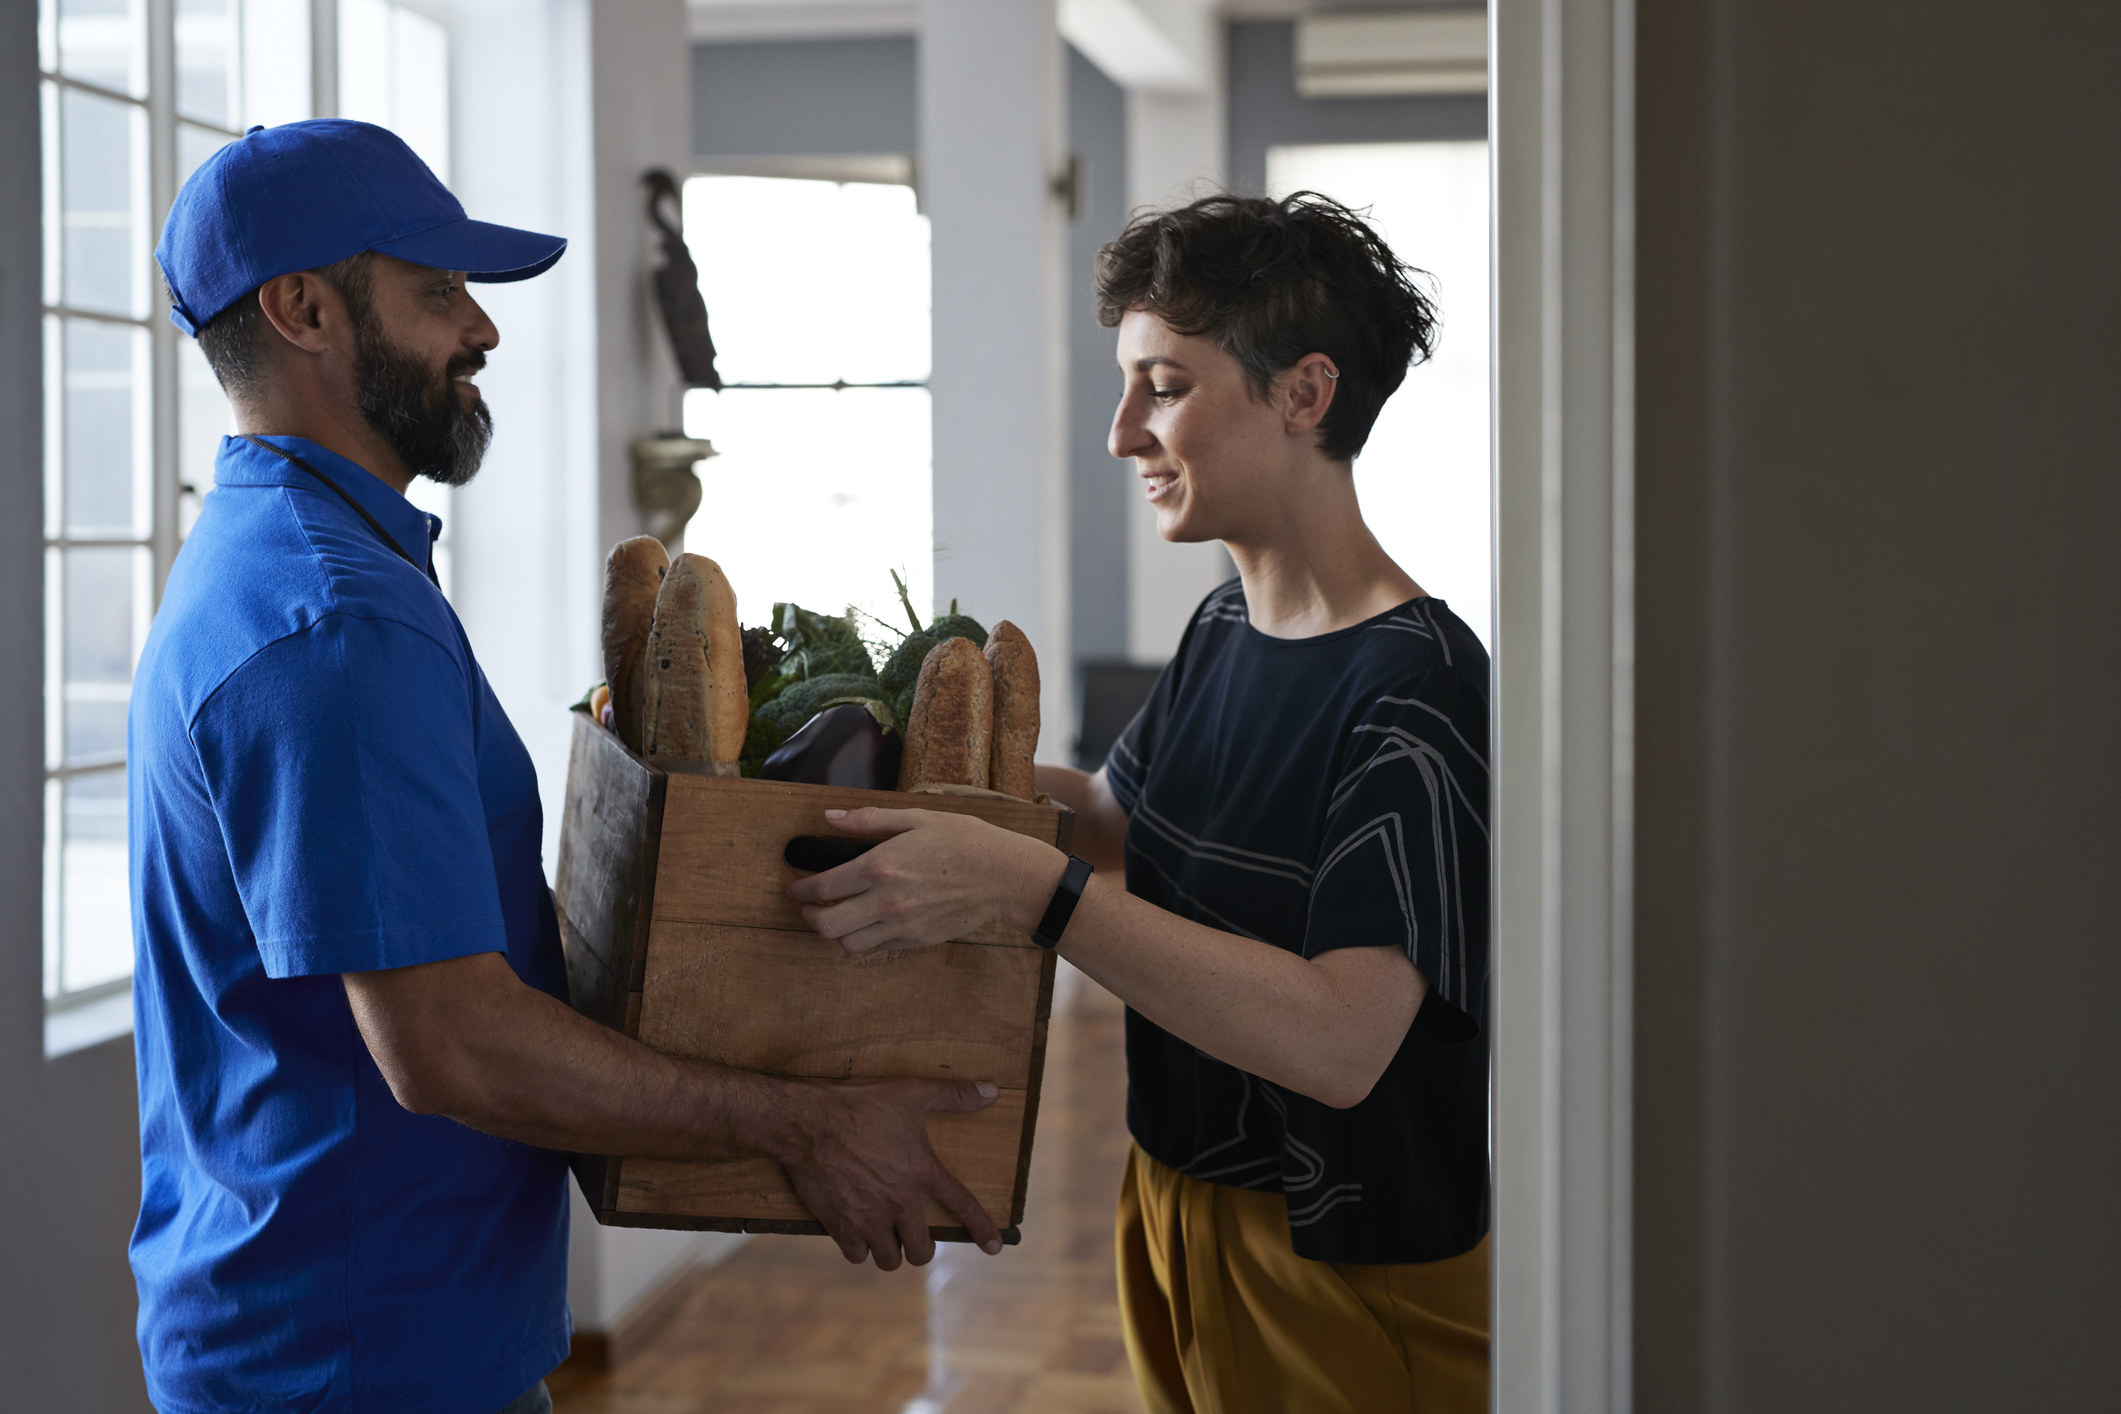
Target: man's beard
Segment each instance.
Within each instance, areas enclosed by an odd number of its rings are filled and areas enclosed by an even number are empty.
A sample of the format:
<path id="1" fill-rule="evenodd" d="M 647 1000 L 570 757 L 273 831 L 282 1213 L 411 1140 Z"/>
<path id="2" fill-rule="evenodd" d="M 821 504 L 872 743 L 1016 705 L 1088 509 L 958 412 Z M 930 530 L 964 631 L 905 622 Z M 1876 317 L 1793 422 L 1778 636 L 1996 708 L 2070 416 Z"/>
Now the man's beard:
<path id="1" fill-rule="evenodd" d="M 482 398 L 465 407 L 455 385 L 459 374 L 477 371 L 486 362 L 483 353 L 472 351 L 452 356 L 439 377 L 420 360 L 390 342 L 368 303 L 349 300 L 356 338 L 356 405 L 368 425 L 386 442 L 410 471 L 447 486 L 463 486 L 476 475 L 492 437 L 492 417 Z"/>

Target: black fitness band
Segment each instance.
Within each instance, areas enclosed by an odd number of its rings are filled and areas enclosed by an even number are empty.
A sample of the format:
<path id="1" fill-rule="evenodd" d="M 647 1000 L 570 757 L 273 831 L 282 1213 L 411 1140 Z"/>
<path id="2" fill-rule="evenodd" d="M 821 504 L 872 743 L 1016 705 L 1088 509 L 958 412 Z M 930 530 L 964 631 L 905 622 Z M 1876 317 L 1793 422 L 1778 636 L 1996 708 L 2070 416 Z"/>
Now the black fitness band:
<path id="1" fill-rule="evenodd" d="M 1034 942 L 1049 950 L 1056 948 L 1095 867 L 1087 860 L 1071 854 L 1062 878 L 1033 937 Z"/>
<path id="2" fill-rule="evenodd" d="M 250 434 L 241 434 L 244 440 L 278 456 L 315 477 L 339 497 L 360 516 L 394 553 L 424 574 L 439 587 L 439 580 L 433 567 L 431 553 L 427 564 L 423 566 L 407 553 L 372 514 L 326 474 L 302 458 Z"/>

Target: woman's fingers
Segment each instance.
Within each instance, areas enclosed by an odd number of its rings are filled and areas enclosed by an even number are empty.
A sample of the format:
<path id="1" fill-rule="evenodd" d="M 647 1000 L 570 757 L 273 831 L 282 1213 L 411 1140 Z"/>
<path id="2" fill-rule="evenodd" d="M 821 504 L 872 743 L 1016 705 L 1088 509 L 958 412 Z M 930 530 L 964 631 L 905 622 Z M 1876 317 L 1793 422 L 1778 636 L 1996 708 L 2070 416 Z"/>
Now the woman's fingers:
<path id="1" fill-rule="evenodd" d="M 824 817 L 834 829 L 850 835 L 877 838 L 898 834 L 922 824 L 925 817 L 933 813 L 925 810 L 872 807 L 865 807 L 855 810 L 827 810 Z"/>
<path id="2" fill-rule="evenodd" d="M 787 895 L 800 903 L 830 903 L 859 895 L 871 886 L 867 855 L 830 870 L 798 879 L 787 887 Z"/>

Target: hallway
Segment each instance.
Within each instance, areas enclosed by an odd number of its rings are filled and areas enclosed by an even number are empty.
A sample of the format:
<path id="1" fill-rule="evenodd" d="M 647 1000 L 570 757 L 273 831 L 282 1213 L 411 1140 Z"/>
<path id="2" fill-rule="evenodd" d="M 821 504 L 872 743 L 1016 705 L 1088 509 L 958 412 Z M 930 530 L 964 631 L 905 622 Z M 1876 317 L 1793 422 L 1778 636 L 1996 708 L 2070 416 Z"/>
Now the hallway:
<path id="1" fill-rule="evenodd" d="M 691 1275 L 663 1304 L 673 1315 L 604 1372 L 561 1371 L 550 1380 L 557 1414 L 1027 1414 L 1116 1414 L 1141 1408 L 1125 1360 L 1114 1288 L 1111 1218 L 1126 1147 L 1121 1005 L 1102 989 L 1081 978 L 1070 1006 L 1053 1017 L 1022 1244 L 991 1260 L 965 1244 L 946 1244 L 930 1267 L 886 1273 L 849 1266 L 823 1238 L 757 1236 L 720 1266 Z"/>

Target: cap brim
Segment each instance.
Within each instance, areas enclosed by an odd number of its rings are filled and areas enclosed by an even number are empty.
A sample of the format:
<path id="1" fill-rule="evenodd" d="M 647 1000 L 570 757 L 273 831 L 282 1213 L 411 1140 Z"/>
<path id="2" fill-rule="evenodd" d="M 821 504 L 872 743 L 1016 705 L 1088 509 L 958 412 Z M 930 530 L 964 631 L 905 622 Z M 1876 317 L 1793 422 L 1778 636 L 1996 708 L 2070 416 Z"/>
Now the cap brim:
<path id="1" fill-rule="evenodd" d="M 568 242 L 563 238 L 463 218 L 372 246 L 376 251 L 409 262 L 438 269 L 463 271 L 468 281 L 505 282 L 531 278 L 551 267 L 565 251 Z"/>

